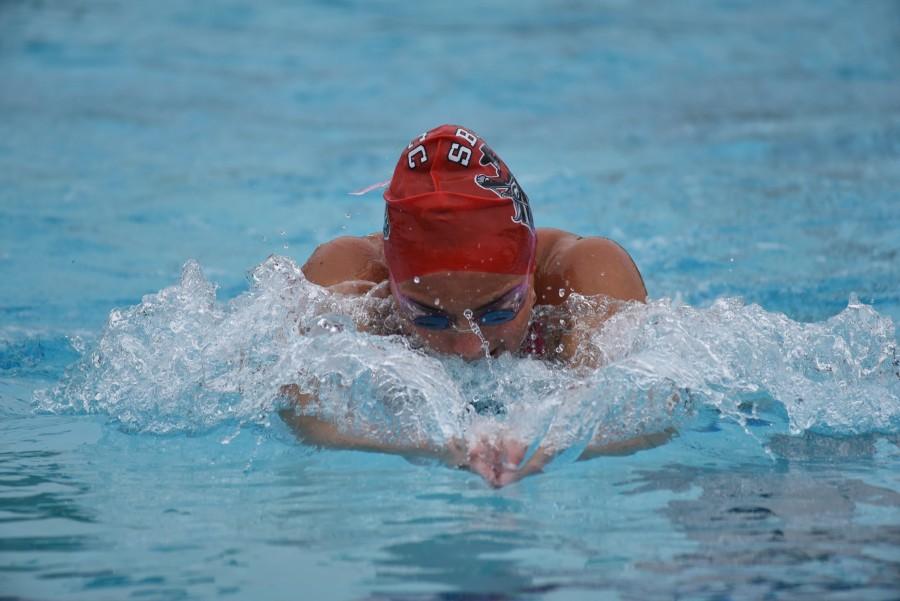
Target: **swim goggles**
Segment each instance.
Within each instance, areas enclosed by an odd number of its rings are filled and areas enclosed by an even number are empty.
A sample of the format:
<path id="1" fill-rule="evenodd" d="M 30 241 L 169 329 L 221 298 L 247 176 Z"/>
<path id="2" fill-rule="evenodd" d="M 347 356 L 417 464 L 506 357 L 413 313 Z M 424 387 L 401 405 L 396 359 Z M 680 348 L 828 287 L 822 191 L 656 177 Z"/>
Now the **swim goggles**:
<path id="1" fill-rule="evenodd" d="M 497 299 L 474 311 L 466 310 L 464 316 L 466 320 L 479 326 L 495 326 L 510 322 L 518 315 L 522 308 L 529 288 L 529 282 L 526 280 Z M 445 312 L 418 302 L 398 292 L 395 285 L 395 294 L 402 314 L 416 326 L 431 330 L 445 330 L 450 328 L 459 329 L 456 325 L 457 318 Z"/>

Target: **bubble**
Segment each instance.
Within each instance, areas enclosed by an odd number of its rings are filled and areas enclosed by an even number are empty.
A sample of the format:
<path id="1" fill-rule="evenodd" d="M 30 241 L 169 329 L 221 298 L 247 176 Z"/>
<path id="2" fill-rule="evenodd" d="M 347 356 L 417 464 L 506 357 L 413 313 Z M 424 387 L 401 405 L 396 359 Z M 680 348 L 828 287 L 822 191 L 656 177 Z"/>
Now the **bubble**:
<path id="1" fill-rule="evenodd" d="M 467 308 L 463 312 L 464 317 L 469 321 L 472 321 L 474 314 L 472 310 Z"/>
<path id="2" fill-rule="evenodd" d="M 320 328 L 325 330 L 331 333 L 337 333 L 343 331 L 343 324 L 323 317 L 316 321 L 316 325 Z"/>
<path id="3" fill-rule="evenodd" d="M 421 283 L 421 278 L 418 276 L 414 276 L 413 281 L 416 285 L 417 284 Z"/>
<path id="4" fill-rule="evenodd" d="M 558 294 L 560 298 L 563 298 L 565 295 L 565 289 L 561 288 L 558 290 Z"/>
<path id="5" fill-rule="evenodd" d="M 435 306 L 440 306 L 441 303 L 440 298 L 435 298 L 433 302 Z"/>

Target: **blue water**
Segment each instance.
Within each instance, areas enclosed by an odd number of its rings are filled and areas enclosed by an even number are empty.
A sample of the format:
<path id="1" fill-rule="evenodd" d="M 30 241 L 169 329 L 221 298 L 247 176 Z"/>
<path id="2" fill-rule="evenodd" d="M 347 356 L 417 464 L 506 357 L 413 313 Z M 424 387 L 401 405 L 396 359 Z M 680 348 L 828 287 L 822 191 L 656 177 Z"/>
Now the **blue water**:
<path id="1" fill-rule="evenodd" d="M 506 2 L 492 5 L 388 2 L 46 3 L 14 0 L 0 3 L 0 512 L 0 596 L 27 599 L 589 599 L 897 599 L 900 589 L 900 371 L 896 326 L 900 311 L 900 7 L 896 2 Z M 470 365 L 416 353 L 400 340 L 355 334 L 349 326 L 360 305 L 324 297 L 296 274 L 315 246 L 338 235 L 378 231 L 383 209 L 379 196 L 345 194 L 388 177 L 406 140 L 424 129 L 445 122 L 463 123 L 485 137 L 511 167 L 531 198 L 537 225 L 615 238 L 634 255 L 651 295 L 649 306 L 625 308 L 593 341 L 607 356 L 608 366 L 585 375 L 527 360 Z M 314 450 L 298 443 L 278 417 L 277 386 L 303 372 L 324 381 L 325 413 L 390 437 L 434 441 L 503 429 L 524 439 L 577 447 L 595 430 L 612 439 L 674 426 L 680 435 L 653 451 L 574 463 L 569 452 L 536 477 L 497 491 L 472 474 L 384 455 Z M 508 409 L 502 416 L 472 416 L 465 405 L 499 397 Z M 298 320 L 311 334 L 294 336 Z"/>

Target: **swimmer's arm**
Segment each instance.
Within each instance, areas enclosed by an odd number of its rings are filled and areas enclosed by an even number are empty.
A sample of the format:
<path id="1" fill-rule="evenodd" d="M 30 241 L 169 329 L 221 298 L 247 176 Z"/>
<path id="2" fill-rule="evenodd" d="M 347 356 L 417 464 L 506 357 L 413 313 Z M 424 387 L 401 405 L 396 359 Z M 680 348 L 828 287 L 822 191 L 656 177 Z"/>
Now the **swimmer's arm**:
<path id="1" fill-rule="evenodd" d="M 465 468 L 463 457 L 464 453 L 461 449 L 420 446 L 387 444 L 383 442 L 357 435 L 352 435 L 339 431 L 334 424 L 312 416 L 297 415 L 291 408 L 280 411 L 281 418 L 289 425 L 304 443 L 319 447 L 338 449 L 364 451 L 430 459 L 435 459 L 452 467 Z"/>
<path id="2" fill-rule="evenodd" d="M 574 293 L 589 297 L 603 296 L 619 301 L 631 301 L 646 302 L 647 292 L 643 279 L 634 261 L 624 249 L 612 240 L 599 237 L 571 238 L 561 237 L 548 257 L 554 264 L 560 277 L 564 296 Z M 562 348 L 560 355 L 563 360 L 575 365 L 589 367 L 599 367 L 600 357 L 584 353 L 579 355 L 579 349 L 583 350 L 591 335 L 599 329 L 616 311 L 620 305 L 612 303 L 603 311 L 588 317 L 580 316 L 581 322 L 577 329 L 564 333 L 560 341 Z M 617 456 L 628 455 L 665 444 L 676 434 L 675 429 L 667 429 L 661 432 L 644 435 L 621 441 L 609 442 L 595 438 L 578 459 L 585 460 L 601 456 Z M 548 451 L 538 452 L 533 469 L 540 463 L 545 464 L 555 455 Z"/>
<path id="3" fill-rule="evenodd" d="M 623 248 L 612 240 L 596 237 L 588 237 L 575 240 L 562 240 L 558 243 L 561 247 L 554 256 L 565 297 L 572 293 L 590 297 L 603 296 L 616 301 L 631 301 L 646 302 L 647 292 L 641 275 L 633 260 Z M 600 358 L 584 355 L 579 356 L 578 351 L 601 326 L 608 319 L 614 314 L 619 305 L 611 302 L 605 310 L 588 317 L 579 316 L 580 322 L 577 328 L 563 334 L 560 340 L 561 345 L 560 358 L 569 363 L 596 368 Z"/>
<path id="4" fill-rule="evenodd" d="M 672 428 L 668 428 L 663 431 L 639 436 L 627 440 L 612 442 L 600 442 L 595 439 L 585 450 L 577 460 L 581 461 L 601 456 L 624 456 L 661 446 L 671 440 L 677 432 Z"/>
<path id="5" fill-rule="evenodd" d="M 281 411 L 280 416 L 294 431 L 297 436 L 305 443 L 320 447 L 383 453 L 438 460 L 452 467 L 462 468 L 466 466 L 466 453 L 462 442 L 452 441 L 446 448 L 424 444 L 419 445 L 386 443 L 373 437 L 343 432 L 332 423 L 314 416 L 298 414 L 293 407 Z M 288 385 L 281 388 L 281 393 L 292 400 L 297 406 L 304 407 L 316 401 L 314 396 L 303 392 L 295 385 Z"/>
<path id="6" fill-rule="evenodd" d="M 384 298 L 391 293 L 387 284 L 388 275 L 384 260 L 380 233 L 364 237 L 340 237 L 319 246 L 301 268 L 307 280 L 335 293 L 356 296 L 367 295 L 378 298 Z M 374 437 L 343 432 L 332 423 L 314 416 L 301 414 L 291 408 L 280 411 L 280 416 L 294 431 L 300 439 L 309 444 L 323 447 L 396 454 L 404 456 L 436 459 L 454 467 L 466 467 L 467 456 L 462 443 L 454 441 L 443 448 L 437 446 L 387 443 Z M 315 396 L 303 392 L 295 385 L 288 385 L 281 388 L 281 393 L 291 399 L 296 406 L 303 407 L 315 402 Z"/>
<path id="7" fill-rule="evenodd" d="M 380 233 L 364 237 L 356 237 L 346 236 L 337 238 L 318 247 L 303 266 L 302 270 L 308 281 L 323 287 L 333 293 L 350 296 L 367 296 L 371 298 L 386 298 L 390 293 L 381 245 Z M 379 329 L 381 321 L 369 315 L 366 319 L 358 320 L 356 324 L 359 330 L 371 333 L 384 333 Z"/>

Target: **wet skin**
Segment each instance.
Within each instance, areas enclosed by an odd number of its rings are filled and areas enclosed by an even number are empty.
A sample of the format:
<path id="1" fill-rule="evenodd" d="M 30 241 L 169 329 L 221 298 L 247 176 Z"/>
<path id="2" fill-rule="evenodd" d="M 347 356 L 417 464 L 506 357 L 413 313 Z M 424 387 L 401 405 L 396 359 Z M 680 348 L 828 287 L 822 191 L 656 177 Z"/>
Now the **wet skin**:
<path id="1" fill-rule="evenodd" d="M 535 305 L 561 305 L 573 293 L 625 301 L 645 301 L 647 293 L 640 274 L 627 252 L 614 242 L 603 238 L 585 238 L 555 229 L 537 229 L 536 273 L 528 276 L 474 272 L 435 272 L 388 286 L 389 272 L 385 262 L 381 235 L 338 238 L 317 248 L 303 267 L 303 272 L 310 281 L 339 294 L 403 295 L 426 307 L 434 307 L 452 317 L 455 327 L 444 330 L 434 330 L 417 326 L 408 319 L 402 319 L 404 332 L 419 339 L 433 352 L 459 356 L 467 360 L 477 360 L 485 354 L 481 338 L 474 332 L 465 316 L 467 309 L 475 313 L 527 279 L 529 284 L 524 304 L 513 320 L 503 324 L 478 326 L 491 355 L 520 352 Z M 479 474 L 492 486 L 500 487 L 537 472 L 555 455 L 555 451 L 539 448 L 526 463 L 522 464 L 527 445 L 513 436 L 502 433 L 472 441 L 454 440 L 442 448 L 393 446 L 369 437 L 344 434 L 333 424 L 286 409 L 281 415 L 304 441 L 315 445 L 437 458 L 452 466 L 464 468 Z M 544 343 L 560 350 L 545 357 L 574 365 L 583 364 L 584 356 L 577 353 L 581 341 L 575 338 L 596 330 L 612 313 L 613 309 L 582 318 L 585 328 Z M 582 458 L 605 454 L 624 454 L 664 443 L 673 433 L 664 432 L 605 447 L 589 447 Z M 294 384 L 281 389 L 301 408 L 317 401 L 314 396 L 300 391 Z"/>
<path id="2" fill-rule="evenodd" d="M 529 321 L 536 297 L 532 276 L 484 273 L 480 272 L 439 272 L 407 280 L 392 287 L 392 294 L 400 294 L 426 307 L 433 307 L 452 317 L 454 326 L 446 329 L 431 329 L 418 326 L 408 320 L 404 320 L 404 327 L 417 336 L 430 349 L 441 354 L 457 355 L 466 360 L 477 360 L 485 356 L 483 339 L 487 344 L 487 352 L 494 357 L 503 352 L 517 352 L 521 347 L 528 330 Z M 480 310 L 487 307 L 524 282 L 528 283 L 525 299 L 512 321 L 495 325 L 478 324 L 465 316 L 468 311 L 477 319 Z"/>
<path id="3" fill-rule="evenodd" d="M 601 296 L 620 301 L 645 301 L 647 293 L 641 275 L 628 253 L 619 244 L 605 238 L 583 237 L 556 229 L 538 228 L 537 233 L 536 267 L 533 278 L 534 305 L 562 305 L 573 292 L 586 296 Z M 382 235 L 378 233 L 363 237 L 341 237 L 319 246 L 303 266 L 303 272 L 310 281 L 340 294 L 364 294 L 375 288 L 385 287 L 390 279 L 384 256 Z M 469 272 L 423 274 L 420 279 L 433 286 L 440 295 L 430 299 L 422 295 L 415 297 L 428 303 L 439 297 L 445 303 L 451 298 L 464 299 L 461 291 L 464 285 L 470 293 L 493 286 L 497 291 L 516 277 L 503 274 L 481 274 Z M 564 337 L 557 340 L 545 340 L 545 346 L 551 349 L 561 346 L 562 351 L 543 357 L 574 364 L 585 358 L 574 355 L 580 341 Z M 431 335 L 423 338 L 435 351 L 459 354 L 468 358 L 471 354 L 454 352 L 449 335 Z M 611 313 L 597 313 L 585 331 L 596 330 Z M 412 279 L 399 284 L 400 290 L 414 292 Z M 511 342 L 513 336 L 507 336 L 503 347 L 513 353 L 518 351 Z M 461 349 L 472 351 L 463 342 L 457 341 Z M 410 329 L 411 334 L 421 329 Z"/>

